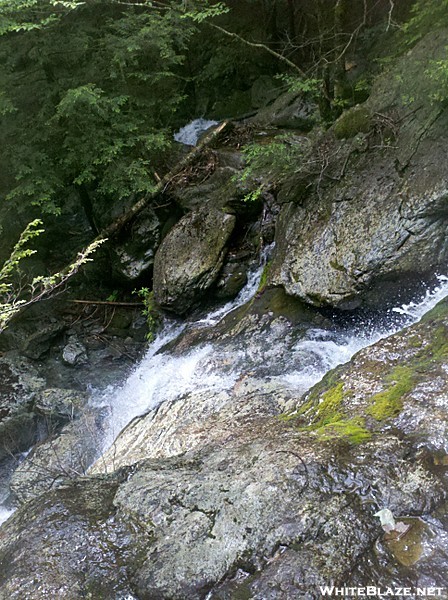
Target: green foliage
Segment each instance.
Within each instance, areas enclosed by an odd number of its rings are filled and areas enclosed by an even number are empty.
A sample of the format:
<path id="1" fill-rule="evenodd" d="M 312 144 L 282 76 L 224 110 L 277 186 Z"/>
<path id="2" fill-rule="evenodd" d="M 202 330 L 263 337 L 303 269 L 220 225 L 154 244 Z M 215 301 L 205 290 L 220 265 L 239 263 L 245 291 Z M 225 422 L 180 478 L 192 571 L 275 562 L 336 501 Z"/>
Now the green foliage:
<path id="1" fill-rule="evenodd" d="M 448 0 L 418 0 L 413 4 L 411 18 L 404 25 L 402 29 L 403 38 L 407 46 L 412 46 L 420 39 L 429 32 L 438 29 L 448 26 Z"/>
<path id="2" fill-rule="evenodd" d="M 433 102 L 439 102 L 443 103 L 447 101 L 448 97 L 448 55 L 447 58 L 442 60 L 432 61 L 431 60 L 429 68 L 425 72 L 426 75 L 432 83 L 432 92 L 430 92 L 430 96 Z"/>
<path id="3" fill-rule="evenodd" d="M 161 314 L 154 300 L 154 293 L 145 287 L 135 291 L 142 301 L 144 306 L 143 314 L 146 318 L 148 328 L 148 332 L 146 335 L 146 339 L 151 343 L 154 339 L 157 331 L 161 323 Z"/>
<path id="4" fill-rule="evenodd" d="M 31 249 L 27 246 L 31 240 L 45 231 L 39 227 L 43 224 L 40 219 L 36 219 L 30 222 L 22 233 L 18 241 L 14 247 L 9 258 L 4 263 L 0 270 L 0 296 L 4 298 L 11 296 L 13 285 L 12 279 L 14 274 L 19 271 L 20 264 L 23 259 L 34 254 L 36 250 Z M 1 306 L 6 306 L 3 302 Z"/>
<path id="5" fill-rule="evenodd" d="M 303 138 L 298 141 L 289 136 L 279 136 L 267 143 L 254 143 L 243 147 L 243 153 L 245 160 L 245 167 L 237 180 L 242 184 L 254 188 L 244 196 L 246 201 L 256 201 L 268 187 L 276 187 L 290 175 L 298 169 L 308 147 Z"/>
<path id="6" fill-rule="evenodd" d="M 63 286 L 71 277 L 77 273 L 81 266 L 92 260 L 91 256 L 105 240 L 98 240 L 89 245 L 84 251 L 80 252 L 74 262 L 63 271 L 47 276 L 37 276 L 28 284 L 24 283 L 24 278 L 21 268 L 22 261 L 37 251 L 28 246 L 32 240 L 45 231 L 40 227 L 42 223 L 41 219 L 36 219 L 27 225 L 13 249 L 9 257 L 0 268 L 0 333 L 5 329 L 10 321 L 23 307 L 47 297 Z"/>
<path id="7" fill-rule="evenodd" d="M 401 43 L 406 49 L 413 46 L 428 33 L 440 29 L 448 27 L 448 0 L 417 0 L 412 8 L 411 17 L 403 26 L 401 34 Z M 422 71 L 427 78 L 427 83 L 428 95 L 434 103 L 445 103 L 448 98 L 448 52 L 445 57 L 434 60 L 428 60 L 428 67 Z M 415 97 L 404 98 L 404 102 L 408 104 L 415 102 Z"/>
<path id="8" fill-rule="evenodd" d="M 196 27 L 177 10 L 156 11 L 151 3 L 135 3 L 137 9 L 118 7 L 114 2 L 108 4 L 60 3 L 46 1 L 39 4 L 22 2 L 0 4 L 0 13 L 16 20 L 15 34 L 0 38 L 0 58 L 5 65 L 0 77 L 0 138 L 7 170 L 17 182 L 5 194 L 9 200 L 40 205 L 44 211 L 59 212 L 69 186 L 117 202 L 130 195 L 151 192 L 155 183 L 154 172 L 160 169 L 171 144 L 170 122 L 185 98 L 186 80 L 179 75 L 188 42 Z M 58 6 L 58 17 L 50 27 L 40 18 L 53 7 Z M 22 21 L 32 14 L 36 21 L 36 27 L 22 27 Z"/>
<path id="9" fill-rule="evenodd" d="M 200 23 L 208 19 L 228 13 L 230 9 L 222 2 L 218 2 L 209 7 L 206 3 L 199 4 L 194 10 L 191 10 L 185 13 L 181 16 L 184 18 L 190 19 L 195 22 Z"/>
<path id="10" fill-rule="evenodd" d="M 288 91 L 293 93 L 297 93 L 301 92 L 316 97 L 320 94 L 323 82 L 322 79 L 312 78 L 302 78 L 297 76 L 293 76 L 288 74 L 281 74 L 276 77 L 286 84 Z"/>
<path id="11" fill-rule="evenodd" d="M 73 10 L 85 4 L 84 0 L 0 0 L 0 36 L 12 32 L 25 32 L 43 28 L 55 23 L 58 19 L 69 11 Z"/>

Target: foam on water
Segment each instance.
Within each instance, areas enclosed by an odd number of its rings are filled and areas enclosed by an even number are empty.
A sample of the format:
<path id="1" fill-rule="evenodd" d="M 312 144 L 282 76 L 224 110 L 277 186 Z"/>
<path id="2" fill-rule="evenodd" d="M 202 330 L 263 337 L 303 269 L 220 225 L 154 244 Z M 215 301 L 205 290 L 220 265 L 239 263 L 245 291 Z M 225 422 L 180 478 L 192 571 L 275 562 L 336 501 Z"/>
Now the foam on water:
<path id="1" fill-rule="evenodd" d="M 177 132 L 174 135 L 174 140 L 185 145 L 194 146 L 196 145 L 201 134 L 206 131 L 210 128 L 218 124 L 218 122 L 213 120 L 208 120 L 203 118 L 199 118 L 192 121 L 183 127 Z"/>
<path id="2" fill-rule="evenodd" d="M 13 514 L 14 510 L 12 510 L 8 509 L 3 506 L 0 505 L 0 526 Z"/>
<path id="3" fill-rule="evenodd" d="M 432 289 L 428 289 L 420 299 L 391 309 L 383 322 L 374 327 L 370 322 L 363 329 L 358 323 L 352 332 L 334 333 L 323 330 L 311 330 L 306 334 L 305 338 L 297 343 L 293 350 L 293 355 L 296 359 L 301 354 L 300 368 L 288 371 L 283 378 L 283 383 L 304 393 L 319 381 L 330 370 L 341 364 L 348 362 L 358 351 L 379 341 L 420 320 L 422 316 L 448 295 L 448 276 L 438 276 L 438 286 Z M 396 315 L 401 315 L 400 319 L 396 319 Z"/>

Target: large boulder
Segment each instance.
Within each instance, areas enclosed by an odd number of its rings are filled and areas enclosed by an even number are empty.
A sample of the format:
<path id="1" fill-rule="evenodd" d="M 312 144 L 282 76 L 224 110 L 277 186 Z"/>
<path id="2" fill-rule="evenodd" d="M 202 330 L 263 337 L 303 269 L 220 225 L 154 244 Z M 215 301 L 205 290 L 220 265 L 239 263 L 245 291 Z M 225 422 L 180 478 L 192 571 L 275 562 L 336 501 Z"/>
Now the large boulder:
<path id="1" fill-rule="evenodd" d="M 226 251 L 226 246 L 235 224 L 235 217 L 215 209 L 201 209 L 187 214 L 172 229 L 163 241 L 156 254 L 154 265 L 154 290 L 155 298 L 161 307 L 180 313 L 186 312 L 194 303 L 213 283 L 217 277 L 223 263 Z"/>
<path id="2" fill-rule="evenodd" d="M 448 157 L 445 150 L 448 140 L 448 112 L 442 105 L 431 101 L 431 80 L 423 75 L 432 60 L 443 59 L 448 41 L 448 32 L 436 32 L 426 37 L 393 68 L 377 80 L 368 102 L 343 114 L 330 131 L 313 145 L 314 169 L 314 191 L 310 195 L 309 172 L 304 187 L 304 172 L 299 172 L 284 192 L 284 205 L 279 219 L 277 231 L 277 254 L 271 273 L 273 283 L 283 285 L 287 293 L 298 297 L 314 305 L 353 308 L 360 305 L 379 306 L 386 300 L 394 301 L 406 282 L 412 285 L 446 269 L 448 254 L 447 230 L 448 224 Z"/>
<path id="3" fill-rule="evenodd" d="M 112 273 L 115 279 L 122 283 L 127 283 L 136 281 L 153 266 L 156 249 L 160 241 L 161 232 L 163 224 L 161 219 L 152 208 L 147 208 L 141 212 L 133 222 L 128 233 L 125 238 L 114 243 L 111 249 Z"/>

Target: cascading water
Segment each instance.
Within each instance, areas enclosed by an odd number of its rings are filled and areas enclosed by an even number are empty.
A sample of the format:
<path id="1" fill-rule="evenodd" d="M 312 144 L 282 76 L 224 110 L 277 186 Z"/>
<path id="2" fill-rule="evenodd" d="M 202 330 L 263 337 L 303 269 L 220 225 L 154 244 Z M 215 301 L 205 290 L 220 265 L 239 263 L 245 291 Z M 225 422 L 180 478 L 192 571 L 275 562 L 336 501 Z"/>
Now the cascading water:
<path id="1" fill-rule="evenodd" d="M 171 400 L 190 391 L 204 389 L 222 390 L 231 387 L 238 375 L 236 372 L 225 372 L 213 369 L 214 348 L 212 344 L 205 344 L 179 356 L 172 356 L 169 352 L 158 353 L 162 348 L 176 339 L 189 325 L 168 322 L 151 346 L 143 360 L 122 386 L 113 390 L 108 389 L 94 400 L 96 406 L 105 406 L 110 413 L 104 441 L 104 448 L 108 447 L 113 441 L 118 433 L 135 417 L 164 401 Z M 258 267 L 250 272 L 245 286 L 233 301 L 227 303 L 191 324 L 197 327 L 210 327 L 216 324 L 232 311 L 248 302 L 254 295 L 258 289 L 262 272 L 273 246 L 265 246 L 261 255 Z"/>
<path id="2" fill-rule="evenodd" d="M 196 145 L 201 134 L 206 131 L 210 128 L 218 124 L 218 122 L 213 120 L 208 120 L 203 118 L 199 118 L 192 121 L 183 127 L 177 132 L 174 135 L 174 140 L 185 145 L 194 146 Z"/>
<path id="3" fill-rule="evenodd" d="M 169 320 L 165 328 L 151 345 L 146 355 L 124 384 L 108 389 L 104 393 L 93 395 L 92 406 L 96 411 L 99 407 L 107 412 L 104 433 L 100 446 L 103 451 L 107 449 L 121 430 L 133 419 L 165 401 L 173 400 L 193 391 L 209 390 L 215 393 L 229 389 L 249 371 L 252 377 L 268 380 L 277 388 L 293 389 L 296 397 L 303 393 L 322 378 L 328 370 L 348 361 L 359 350 L 417 321 L 448 294 L 448 277 L 440 276 L 438 285 L 413 302 L 391 309 L 381 320 L 381 324 L 357 322 L 343 329 L 319 329 L 314 327 L 296 334 L 281 321 L 271 322 L 268 328 L 246 331 L 234 336 L 217 336 L 216 341 L 211 334 L 231 312 L 248 302 L 257 293 L 267 250 L 260 266 L 250 274 L 247 285 L 235 299 L 194 322 L 180 324 Z M 205 331 L 205 340 L 182 352 L 165 349 L 166 345 L 192 330 Z M 14 512 L 1 503 L 6 499 L 0 495 L 0 524 Z"/>
<path id="4" fill-rule="evenodd" d="M 296 395 L 303 393 L 316 383 L 331 369 L 350 360 L 357 351 L 417 321 L 429 310 L 448 294 L 448 277 L 439 277 L 439 284 L 418 300 L 391 310 L 380 325 L 365 324 L 363 328 L 359 322 L 350 330 L 339 330 L 309 329 L 296 338 L 278 323 L 265 330 L 243 334 L 237 343 L 234 339 L 204 342 L 180 354 L 169 350 L 163 351 L 163 347 L 190 328 L 207 327 L 211 330 L 229 313 L 249 300 L 257 291 L 262 268 L 252 274 L 246 287 L 235 301 L 186 326 L 169 326 L 152 345 L 146 356 L 124 384 L 102 395 L 96 402 L 107 406 L 110 413 L 103 448 L 109 447 L 117 435 L 131 420 L 163 402 L 173 400 L 193 391 L 209 390 L 215 393 L 230 389 L 238 379 L 250 372 L 251 376 L 259 379 L 266 378 L 277 386 L 294 390 Z"/>

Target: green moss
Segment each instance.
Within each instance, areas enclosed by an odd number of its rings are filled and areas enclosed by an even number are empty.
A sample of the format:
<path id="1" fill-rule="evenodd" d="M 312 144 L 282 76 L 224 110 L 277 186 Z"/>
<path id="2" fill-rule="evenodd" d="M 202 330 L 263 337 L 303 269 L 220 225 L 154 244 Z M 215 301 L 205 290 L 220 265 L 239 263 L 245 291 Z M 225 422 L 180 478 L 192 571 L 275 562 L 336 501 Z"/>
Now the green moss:
<path id="1" fill-rule="evenodd" d="M 346 438 L 351 444 L 359 444 L 369 440 L 371 437 L 371 433 L 365 428 L 363 419 L 356 418 L 331 422 L 315 430 L 321 440 L 328 440 L 342 438 Z"/>
<path id="2" fill-rule="evenodd" d="M 324 425 L 328 423 L 336 421 L 342 417 L 340 410 L 344 397 L 344 384 L 340 382 L 324 393 L 321 402 L 316 408 L 316 419 L 320 424 Z"/>
<path id="3" fill-rule="evenodd" d="M 370 400 L 371 404 L 367 409 L 367 413 L 375 419 L 381 421 L 396 416 L 401 412 L 403 405 L 403 396 L 409 392 L 413 388 L 415 381 L 415 377 L 410 367 L 397 367 L 389 376 L 387 380 L 396 382 L 387 389 L 373 396 Z"/>
<path id="4" fill-rule="evenodd" d="M 307 401 L 298 409 L 298 413 L 303 415 L 307 413 L 317 406 L 320 401 L 321 397 L 328 398 L 334 395 L 335 388 L 336 388 L 341 384 L 340 377 L 341 367 L 338 367 L 327 373 L 321 381 L 319 382 L 312 388 L 307 396 Z"/>
<path id="5" fill-rule="evenodd" d="M 439 360 L 446 358 L 448 358 L 448 342 L 447 331 L 444 326 L 439 326 L 432 334 L 431 339 L 431 343 L 425 352 L 431 358 Z"/>
<path id="6" fill-rule="evenodd" d="M 371 438 L 371 434 L 364 426 L 364 419 L 357 417 L 348 419 L 342 410 L 344 398 L 348 397 L 351 392 L 344 392 L 344 382 L 338 381 L 322 394 L 322 400 L 317 404 L 320 394 L 318 391 L 316 394 L 312 392 L 308 401 L 302 408 L 300 412 L 303 414 L 315 407 L 315 416 L 311 425 L 301 428 L 304 430 L 317 432 L 318 438 L 323 441 L 344 438 L 352 444 L 359 444 L 366 441 Z"/>
<path id="7" fill-rule="evenodd" d="M 290 414 L 292 413 L 282 413 L 278 415 L 278 419 L 284 422 L 289 422 L 294 421 L 300 419 L 300 415 L 299 415 L 296 413 Z"/>
<path id="8" fill-rule="evenodd" d="M 340 420 L 343 416 L 340 411 L 341 406 L 344 398 L 344 384 L 340 381 L 332 385 L 331 377 L 323 381 L 316 385 L 310 393 L 307 402 L 299 408 L 297 415 L 302 416 L 308 413 L 313 413 L 308 415 L 316 426 L 322 426 L 328 423 Z M 321 394 L 322 387 L 326 388 L 329 383 L 331 387 Z"/>
<path id="9" fill-rule="evenodd" d="M 432 310 L 427 313 L 422 317 L 421 322 L 422 323 L 448 317 L 448 300 L 443 300 L 437 304 Z"/>
<path id="10" fill-rule="evenodd" d="M 360 106 L 356 106 L 351 109 L 343 113 L 335 123 L 333 127 L 333 133 L 337 139 L 347 139 L 352 138 L 359 133 L 368 133 L 371 126 L 371 115 L 367 108 Z"/>
<path id="11" fill-rule="evenodd" d="M 270 271 L 271 265 L 269 261 L 264 267 L 260 280 L 260 282 L 258 288 L 258 293 L 263 292 L 266 287 Z"/>
<path id="12" fill-rule="evenodd" d="M 407 346 L 410 348 L 419 348 L 421 347 L 423 342 L 422 341 L 421 337 L 417 335 L 413 335 L 407 338 Z"/>

